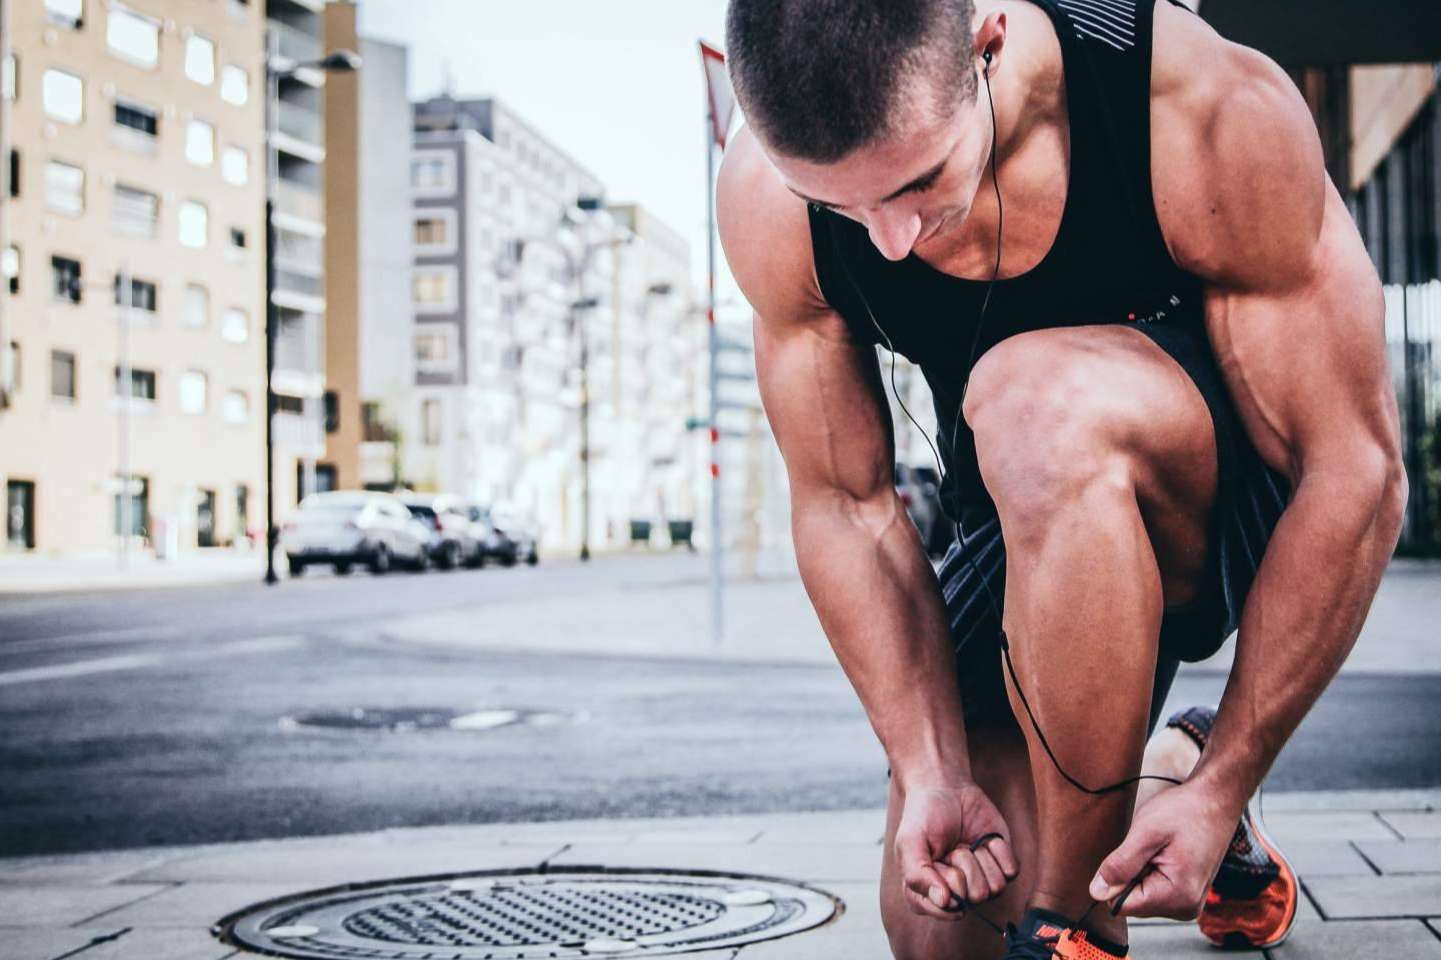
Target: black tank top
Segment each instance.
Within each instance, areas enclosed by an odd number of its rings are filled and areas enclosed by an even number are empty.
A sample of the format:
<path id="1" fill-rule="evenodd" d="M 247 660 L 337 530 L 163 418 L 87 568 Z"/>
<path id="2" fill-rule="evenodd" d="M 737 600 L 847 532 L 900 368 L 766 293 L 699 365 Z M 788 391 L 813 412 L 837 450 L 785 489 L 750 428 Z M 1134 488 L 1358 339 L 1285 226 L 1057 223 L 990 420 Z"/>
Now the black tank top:
<path id="1" fill-rule="evenodd" d="M 1054 244 L 1033 270 L 995 283 L 976 351 L 977 358 L 1003 338 L 1034 329 L 1105 323 L 1202 324 L 1201 281 L 1172 262 L 1157 220 L 1151 188 L 1150 145 L 1150 66 L 1154 0 L 1031 0 L 1047 12 L 1058 34 L 1062 55 L 1070 133 L 1070 176 L 1064 210 Z M 862 344 L 883 344 L 866 304 L 899 353 L 918 365 L 933 392 L 939 447 L 948 472 L 940 496 L 946 512 L 956 518 L 991 505 L 980 480 L 972 434 L 961 419 L 954 451 L 949 447 L 987 281 L 967 280 L 940 272 L 912 254 L 902 261 L 890 262 L 875 249 L 864 225 L 813 205 L 808 208 L 816 271 L 822 294 Z"/>

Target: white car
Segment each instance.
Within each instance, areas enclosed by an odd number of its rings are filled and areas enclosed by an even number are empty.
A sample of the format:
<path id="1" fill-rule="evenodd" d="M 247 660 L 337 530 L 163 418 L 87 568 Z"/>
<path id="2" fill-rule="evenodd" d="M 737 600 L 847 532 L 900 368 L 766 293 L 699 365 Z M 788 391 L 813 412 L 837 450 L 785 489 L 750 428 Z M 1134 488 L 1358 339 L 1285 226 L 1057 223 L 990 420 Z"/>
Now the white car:
<path id="1" fill-rule="evenodd" d="M 287 557 L 290 575 L 299 576 L 308 565 L 330 564 L 338 575 L 349 574 L 354 564 L 364 564 L 374 573 L 382 575 L 397 563 L 421 570 L 429 563 L 425 546 L 429 533 L 398 498 L 388 494 L 359 491 L 316 493 L 305 498 L 280 531 L 280 543 Z"/>

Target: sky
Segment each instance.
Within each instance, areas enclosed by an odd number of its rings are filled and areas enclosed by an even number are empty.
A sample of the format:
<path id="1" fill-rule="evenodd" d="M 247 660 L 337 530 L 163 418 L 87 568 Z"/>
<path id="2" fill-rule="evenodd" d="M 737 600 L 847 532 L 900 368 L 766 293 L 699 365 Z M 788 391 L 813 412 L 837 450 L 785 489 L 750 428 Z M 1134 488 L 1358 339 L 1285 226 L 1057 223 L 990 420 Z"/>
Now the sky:
<path id="1" fill-rule="evenodd" d="M 409 47 L 410 97 L 420 99 L 451 89 L 457 97 L 498 95 L 538 130 L 603 180 L 611 202 L 640 202 L 690 241 L 693 269 L 698 286 L 704 279 L 706 230 L 705 89 L 696 40 L 703 38 L 719 46 L 723 41 L 725 0 L 621 0 L 611 3 L 564 0 L 359 0 L 361 33 L 368 37 L 402 43 Z M 722 265 L 721 291 L 732 290 Z"/>

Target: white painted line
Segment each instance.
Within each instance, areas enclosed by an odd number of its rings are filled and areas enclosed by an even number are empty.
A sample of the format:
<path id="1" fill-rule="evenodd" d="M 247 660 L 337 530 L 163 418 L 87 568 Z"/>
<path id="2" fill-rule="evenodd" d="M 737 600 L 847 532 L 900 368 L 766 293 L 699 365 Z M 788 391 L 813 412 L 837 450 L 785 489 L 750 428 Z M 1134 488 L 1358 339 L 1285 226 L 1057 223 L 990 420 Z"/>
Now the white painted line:
<path id="1" fill-rule="evenodd" d="M 128 642 L 134 640 L 159 640 L 182 636 L 186 631 L 179 627 L 151 626 L 106 630 L 29 639 L 0 644 L 0 653 L 8 654 L 36 650 L 45 650 L 68 646 L 102 645 Z"/>
<path id="2" fill-rule="evenodd" d="M 247 639 L 218 645 L 206 650 L 172 653 L 151 653 L 115 656 L 4 672 L 0 672 L 0 687 L 38 681 L 62 679 L 95 674 L 145 668 L 164 664 L 270 652 L 292 648 L 303 642 L 304 638 L 299 636 L 280 636 Z"/>

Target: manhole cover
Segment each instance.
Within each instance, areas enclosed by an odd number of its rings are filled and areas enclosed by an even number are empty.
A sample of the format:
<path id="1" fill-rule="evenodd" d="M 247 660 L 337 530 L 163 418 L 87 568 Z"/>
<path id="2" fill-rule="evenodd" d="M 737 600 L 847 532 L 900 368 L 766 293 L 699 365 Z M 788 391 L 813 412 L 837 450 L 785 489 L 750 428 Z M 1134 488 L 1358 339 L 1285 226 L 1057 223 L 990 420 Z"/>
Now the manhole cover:
<path id="1" fill-rule="evenodd" d="M 306 712 L 283 718 L 280 725 L 287 729 L 300 728 L 401 732 L 447 729 L 456 730 L 483 730 L 518 724 L 545 726 L 567 722 L 569 717 L 562 713 L 516 708 L 499 708 L 464 711 L 445 708 L 368 708 L 359 707 L 348 710 Z"/>
<path id="2" fill-rule="evenodd" d="M 513 871 L 403 880 L 336 888 L 270 901 L 223 919 L 214 932 L 229 943 L 268 955 L 297 958 L 361 958 L 403 960 L 529 960 L 533 958 L 639 957 L 736 946 L 807 930 L 828 921 L 836 912 L 836 900 L 819 890 L 775 879 L 734 875 L 631 870 L 570 870 L 548 873 Z"/>

